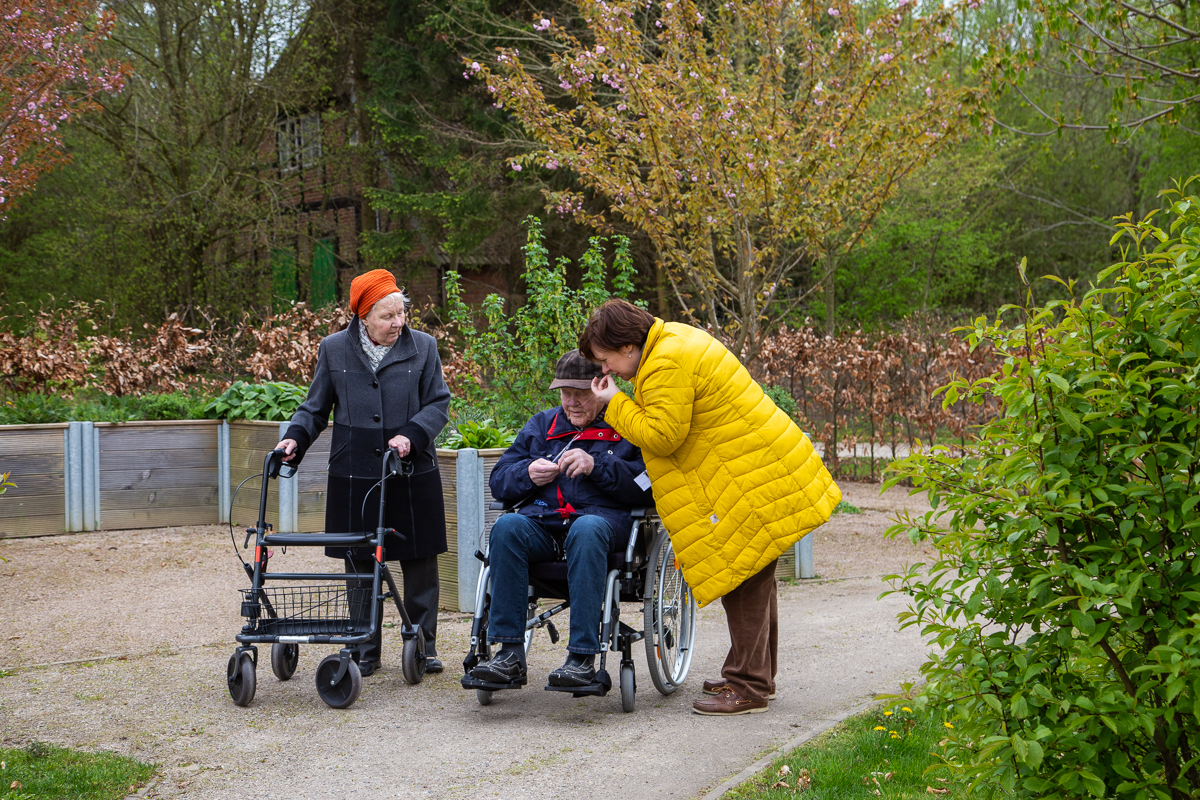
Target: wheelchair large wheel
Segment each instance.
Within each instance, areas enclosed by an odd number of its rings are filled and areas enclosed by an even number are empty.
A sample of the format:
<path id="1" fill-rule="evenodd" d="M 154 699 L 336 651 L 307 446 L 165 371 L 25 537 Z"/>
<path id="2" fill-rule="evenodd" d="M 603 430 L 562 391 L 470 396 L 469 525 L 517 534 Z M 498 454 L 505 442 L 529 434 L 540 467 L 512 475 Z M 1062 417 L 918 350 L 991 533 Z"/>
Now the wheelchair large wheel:
<path id="1" fill-rule="evenodd" d="M 657 532 L 648 554 L 644 600 L 644 631 L 650 677 L 656 688 L 663 695 L 670 695 L 684 682 L 690 669 L 696 630 L 697 607 L 690 588 L 686 583 L 675 559 L 672 544 L 665 530 L 657 524 Z"/>

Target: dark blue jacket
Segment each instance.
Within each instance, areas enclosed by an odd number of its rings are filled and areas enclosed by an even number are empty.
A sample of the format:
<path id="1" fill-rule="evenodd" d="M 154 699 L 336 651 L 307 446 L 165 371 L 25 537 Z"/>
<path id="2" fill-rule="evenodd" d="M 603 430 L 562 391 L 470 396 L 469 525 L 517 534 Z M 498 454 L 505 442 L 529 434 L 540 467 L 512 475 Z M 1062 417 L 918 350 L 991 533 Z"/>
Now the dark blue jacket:
<path id="1" fill-rule="evenodd" d="M 584 437 L 571 442 L 570 449 L 585 449 L 595 459 L 592 474 L 571 479 L 563 475 L 545 486 L 536 487 L 527 473 L 530 463 L 539 458 L 554 460 L 581 431 L 571 424 L 561 406 L 535 414 L 518 435 L 513 445 L 500 457 L 491 474 L 489 484 L 494 498 L 510 505 L 520 503 L 519 512 L 552 528 L 565 520 L 584 515 L 598 515 L 610 523 L 618 535 L 628 531 L 632 521 L 629 509 L 654 505 L 647 477 L 642 479 L 645 490 L 634 480 L 645 472 L 645 466 L 639 449 L 621 436 L 603 421 L 603 413 L 589 425 Z"/>

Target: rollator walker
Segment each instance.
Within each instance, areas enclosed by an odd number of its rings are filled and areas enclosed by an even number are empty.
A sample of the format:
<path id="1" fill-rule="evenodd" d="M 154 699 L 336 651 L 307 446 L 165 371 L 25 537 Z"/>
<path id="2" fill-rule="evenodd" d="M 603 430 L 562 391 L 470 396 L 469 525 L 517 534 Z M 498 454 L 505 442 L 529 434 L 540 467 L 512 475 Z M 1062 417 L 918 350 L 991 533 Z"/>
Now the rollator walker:
<path id="1" fill-rule="evenodd" d="M 412 624 L 383 555 L 385 535 L 397 533 L 384 527 L 386 480 L 397 474 L 411 474 L 412 464 L 401 459 L 394 449 L 388 448 L 384 457 L 380 488 L 379 523 L 374 532 L 333 534 L 323 533 L 272 533 L 266 515 L 269 480 L 294 476 L 296 469 L 283 462 L 284 450 L 272 450 L 264 460 L 258 520 L 255 526 L 247 529 L 243 550 L 255 536 L 253 563 L 242 563 L 251 581 L 250 588 L 242 590 L 241 614 L 247 621 L 236 638 L 238 645 L 227 665 L 228 688 L 235 705 L 248 706 L 256 693 L 257 644 L 271 644 L 271 670 L 280 681 L 288 681 L 297 669 L 300 644 L 342 645 L 338 653 L 326 656 L 316 668 L 316 688 L 323 702 L 334 708 L 347 708 L 355 702 L 362 689 L 362 676 L 351 649 L 368 641 L 380 630 L 383 601 L 393 600 L 402 621 L 402 675 L 407 684 L 418 684 L 425 674 L 426 648 L 423 630 Z M 371 573 L 273 573 L 268 571 L 269 547 L 290 547 L 373 547 L 375 556 Z M 380 592 L 385 582 L 388 592 Z"/>

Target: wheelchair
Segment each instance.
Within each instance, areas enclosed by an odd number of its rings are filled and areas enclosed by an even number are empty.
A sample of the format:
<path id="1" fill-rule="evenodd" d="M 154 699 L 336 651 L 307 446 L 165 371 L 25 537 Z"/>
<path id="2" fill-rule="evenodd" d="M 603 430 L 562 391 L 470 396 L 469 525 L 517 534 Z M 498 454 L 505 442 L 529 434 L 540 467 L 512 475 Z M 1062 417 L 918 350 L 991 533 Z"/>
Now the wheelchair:
<path id="1" fill-rule="evenodd" d="M 685 681 L 691 665 L 697 625 L 697 604 L 679 568 L 669 536 L 652 508 L 633 510 L 633 521 L 625 547 L 610 554 L 601 617 L 600 643 L 604 649 L 600 654 L 594 682 L 588 686 L 574 687 L 545 686 L 546 690 L 569 692 L 575 697 L 605 696 L 614 686 L 605 665 L 609 652 L 620 653 L 619 684 L 623 712 L 635 710 L 636 679 L 632 648 L 636 642 L 644 640 L 650 678 L 661 695 L 670 695 Z M 566 561 L 530 563 L 525 649 L 530 649 L 535 631 L 545 627 L 553 644 L 560 639 L 552 618 L 570 607 Z M 488 622 L 492 583 L 488 551 L 491 533 L 475 556 L 483 562 L 477 586 L 474 616 L 461 686 L 475 690 L 480 706 L 492 705 L 495 691 L 523 688 L 507 684 L 493 684 L 473 677 L 470 670 L 493 655 L 488 640 Z M 621 620 L 621 603 L 640 603 L 642 626 L 639 630 Z M 539 614 L 539 600 L 558 601 Z M 503 503 L 493 502 L 490 509 L 508 511 Z"/>

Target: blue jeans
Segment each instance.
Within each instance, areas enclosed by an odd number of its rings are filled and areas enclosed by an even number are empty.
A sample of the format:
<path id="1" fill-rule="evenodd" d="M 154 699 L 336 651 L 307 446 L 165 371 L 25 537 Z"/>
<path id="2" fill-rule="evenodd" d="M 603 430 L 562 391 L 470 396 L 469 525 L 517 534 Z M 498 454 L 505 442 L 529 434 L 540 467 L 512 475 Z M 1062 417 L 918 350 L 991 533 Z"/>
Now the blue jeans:
<path id="1" fill-rule="evenodd" d="M 529 565 L 546 561 L 554 561 L 557 557 L 554 539 L 541 524 L 518 513 L 509 513 L 500 517 L 492 528 L 489 547 L 489 555 L 492 583 L 489 630 L 489 642 L 516 643 L 524 641 L 528 602 Z M 607 560 L 617 538 L 608 522 L 597 516 L 577 517 L 570 525 L 565 542 L 565 548 L 571 609 L 568 651 L 580 654 L 596 654 L 602 652 L 599 636 L 607 573 Z"/>

